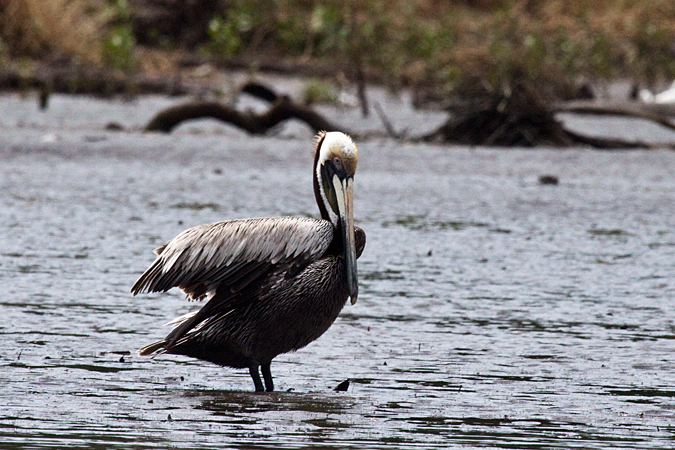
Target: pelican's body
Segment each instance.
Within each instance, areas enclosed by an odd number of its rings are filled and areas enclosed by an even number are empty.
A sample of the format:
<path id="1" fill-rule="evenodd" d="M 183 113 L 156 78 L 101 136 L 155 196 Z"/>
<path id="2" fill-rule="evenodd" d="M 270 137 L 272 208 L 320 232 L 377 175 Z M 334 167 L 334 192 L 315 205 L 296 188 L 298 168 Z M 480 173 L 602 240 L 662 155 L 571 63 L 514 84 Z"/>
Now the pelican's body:
<path id="1" fill-rule="evenodd" d="M 314 189 L 322 219 L 286 217 L 232 220 L 190 228 L 157 250 L 157 259 L 133 286 L 132 293 L 166 291 L 175 286 L 180 287 L 190 299 L 208 299 L 203 308 L 174 320 L 176 327 L 164 340 L 149 345 L 139 350 L 140 356 L 156 352 L 187 355 L 225 366 L 249 368 L 257 392 L 264 389 L 257 369 L 261 366 L 266 390 L 273 391 L 270 361 L 279 354 L 299 349 L 321 336 L 335 320 L 348 298 L 355 302 L 358 294 L 356 259 L 365 247 L 365 232 L 353 226 L 352 207 L 352 185 L 357 159 L 357 149 L 345 134 L 334 132 L 318 134 L 314 162 Z"/>

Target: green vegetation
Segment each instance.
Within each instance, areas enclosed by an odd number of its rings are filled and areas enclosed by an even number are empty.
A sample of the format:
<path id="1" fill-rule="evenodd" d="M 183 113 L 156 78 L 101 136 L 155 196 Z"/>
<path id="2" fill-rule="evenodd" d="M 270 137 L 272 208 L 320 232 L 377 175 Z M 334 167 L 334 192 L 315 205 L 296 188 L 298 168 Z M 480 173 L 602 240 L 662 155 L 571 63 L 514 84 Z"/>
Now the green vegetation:
<path id="1" fill-rule="evenodd" d="M 319 103 L 336 104 L 338 99 L 338 95 L 332 82 L 315 78 L 311 78 L 306 82 L 304 92 L 304 104 L 310 104 Z"/>
<path id="2" fill-rule="evenodd" d="M 107 10 L 110 24 L 107 32 L 103 34 L 101 56 L 103 61 L 122 71 L 128 72 L 133 70 L 136 64 L 134 51 L 135 45 L 135 41 L 132 30 L 132 20 L 127 0 L 113 0 Z"/>
<path id="3" fill-rule="evenodd" d="M 580 80 L 607 80 L 623 77 L 650 83 L 675 79 L 675 2 L 667 0 L 467 0 L 450 2 L 439 0 L 362 0 L 340 1 L 292 0 L 231 0 L 210 22 L 206 31 L 207 40 L 198 47 L 199 53 L 224 64 L 232 57 L 259 59 L 281 58 L 302 63 L 315 61 L 334 68 L 352 78 L 361 70 L 370 78 L 395 86 L 432 86 L 443 93 L 478 82 L 495 87 L 518 78 L 551 87 L 560 95 Z M 144 70 L 133 35 L 127 1 L 133 4 L 135 0 L 0 0 L 6 6 L 0 13 L 0 58 L 42 58 L 53 53 L 65 53 L 83 61 L 108 64 L 125 71 Z M 165 36 L 164 42 L 176 42 L 175 36 Z"/>
<path id="4" fill-rule="evenodd" d="M 213 42 L 204 48 L 218 49 L 211 54 L 217 57 L 240 55 L 284 56 L 305 61 L 313 59 L 335 63 L 342 70 L 359 67 L 390 85 L 432 85 L 448 91 L 476 81 L 496 86 L 516 78 L 554 87 L 563 91 L 582 79 L 608 79 L 626 77 L 651 83 L 675 78 L 675 2 L 668 0 L 592 0 L 569 2 L 562 0 L 466 0 L 462 2 L 444 2 L 440 0 L 354 0 L 350 2 L 290 0 L 265 1 L 255 0 L 237 0 L 229 3 L 227 19 L 214 19 Z"/>

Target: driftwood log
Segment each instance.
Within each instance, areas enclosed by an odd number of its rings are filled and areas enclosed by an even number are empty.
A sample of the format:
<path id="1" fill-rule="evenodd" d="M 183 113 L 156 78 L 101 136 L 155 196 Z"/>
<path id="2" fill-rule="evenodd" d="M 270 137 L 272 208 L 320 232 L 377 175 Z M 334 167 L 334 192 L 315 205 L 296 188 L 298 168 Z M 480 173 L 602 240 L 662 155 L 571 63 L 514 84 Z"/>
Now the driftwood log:
<path id="1" fill-rule="evenodd" d="M 554 111 L 550 109 L 537 91 L 523 84 L 517 84 L 510 92 L 479 93 L 452 112 L 448 120 L 436 130 L 421 137 L 425 141 L 453 142 L 470 145 L 505 146 L 521 146 L 530 147 L 538 145 L 567 146 L 574 144 L 574 139 L 568 135 L 561 123 L 556 120 Z"/>
<path id="2" fill-rule="evenodd" d="M 541 97 L 537 91 L 523 84 L 518 84 L 508 92 L 486 93 L 476 95 L 453 109 L 448 120 L 436 130 L 422 136 L 409 138 L 413 141 L 438 142 L 469 145 L 520 147 L 548 146 L 563 147 L 586 145 L 602 149 L 663 148 L 675 148 L 675 144 L 652 144 L 646 142 L 588 136 L 566 129 L 556 117 L 556 113 L 605 114 L 628 116 L 649 120 L 675 130 L 675 125 L 665 116 L 654 110 L 614 105 L 604 106 L 588 102 L 572 102 L 552 106 Z M 217 102 L 193 102 L 171 107 L 158 113 L 145 127 L 146 131 L 170 132 L 183 121 L 201 118 L 214 118 L 238 127 L 252 134 L 263 134 L 283 121 L 293 118 L 303 121 L 315 131 L 349 131 L 338 124 L 334 124 L 309 107 L 297 104 L 289 96 L 280 96 L 267 86 L 257 83 L 247 83 L 240 91 L 270 102 L 270 108 L 260 115 L 247 110 L 243 112 Z M 382 119 L 387 136 L 401 140 L 406 139 L 405 134 L 396 131 L 380 106 L 376 103 L 376 110 Z"/>
<path id="3" fill-rule="evenodd" d="M 571 101 L 554 106 L 555 111 L 579 114 L 624 116 L 642 119 L 654 122 L 675 131 L 675 125 L 667 116 L 675 116 L 675 105 L 669 104 L 644 103 L 634 102 L 602 102 L 580 101 Z"/>
<path id="4" fill-rule="evenodd" d="M 171 107 L 160 112 L 146 125 L 145 131 L 171 132 L 176 126 L 185 121 L 202 118 L 214 118 L 235 126 L 255 135 L 263 134 L 283 121 L 294 118 L 303 121 L 315 131 L 346 131 L 344 127 L 333 124 L 311 108 L 296 103 L 288 96 L 279 96 L 270 89 L 257 83 L 247 83 L 241 91 L 271 102 L 270 108 L 262 114 L 257 114 L 251 111 L 240 111 L 219 102 L 191 102 Z"/>
<path id="5" fill-rule="evenodd" d="M 655 144 L 639 141 L 586 136 L 566 129 L 554 115 L 563 112 L 630 116 L 650 120 L 675 130 L 675 127 L 668 118 L 658 113 L 642 109 L 616 106 L 604 107 L 588 102 L 578 102 L 552 106 L 535 90 L 526 84 L 516 83 L 513 88 L 505 92 L 481 93 L 460 104 L 452 111 L 448 120 L 436 130 L 416 139 L 429 142 L 458 143 L 468 145 L 507 146 L 517 146 L 532 147 L 541 145 L 563 147 L 578 145 L 589 145 L 596 148 L 607 149 L 620 149 L 666 147 L 674 145 Z"/>

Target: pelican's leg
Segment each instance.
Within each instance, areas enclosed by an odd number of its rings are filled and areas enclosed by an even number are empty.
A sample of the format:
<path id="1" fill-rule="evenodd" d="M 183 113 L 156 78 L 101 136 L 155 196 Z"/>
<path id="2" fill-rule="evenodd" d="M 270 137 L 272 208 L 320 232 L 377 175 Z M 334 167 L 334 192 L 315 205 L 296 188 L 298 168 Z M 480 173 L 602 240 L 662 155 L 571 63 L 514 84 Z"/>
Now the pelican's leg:
<path id="1" fill-rule="evenodd" d="M 265 384 L 266 390 L 267 392 L 271 392 L 274 390 L 274 386 L 270 368 L 271 363 L 266 363 L 268 364 L 263 364 L 261 365 L 261 369 Z"/>
<path id="2" fill-rule="evenodd" d="M 263 383 L 262 383 L 258 369 L 258 366 L 251 366 L 250 365 L 249 370 L 250 375 L 253 380 L 255 387 L 255 391 L 258 392 L 263 392 L 264 390 Z"/>

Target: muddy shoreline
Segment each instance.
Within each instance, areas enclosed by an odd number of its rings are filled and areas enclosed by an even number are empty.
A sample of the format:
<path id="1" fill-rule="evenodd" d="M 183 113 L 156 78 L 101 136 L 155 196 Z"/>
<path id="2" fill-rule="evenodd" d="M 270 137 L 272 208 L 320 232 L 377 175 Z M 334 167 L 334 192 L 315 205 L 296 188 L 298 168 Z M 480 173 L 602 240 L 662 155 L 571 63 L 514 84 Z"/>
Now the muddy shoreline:
<path id="1" fill-rule="evenodd" d="M 289 123 L 272 136 L 252 137 L 236 129 L 210 121 L 187 122 L 170 135 L 141 133 L 140 128 L 154 112 L 176 100 L 160 96 L 142 97 L 130 102 L 55 95 L 49 109 L 40 112 L 35 98 L 0 96 L 0 228 L 0 280 L 6 288 L 0 307 L 6 319 L 0 325 L 0 368 L 6 381 L 0 393 L 0 441 L 9 449 L 40 448 L 309 448 L 445 448 L 453 444 L 471 448 L 664 448 L 672 443 L 674 309 L 675 187 L 675 152 L 661 150 L 595 151 L 583 148 L 529 150 L 400 143 L 384 138 L 359 142 L 360 158 L 354 203 L 356 223 L 368 232 L 368 244 L 360 262 L 360 302 L 345 308 L 331 330 L 307 348 L 275 359 L 275 377 L 280 393 L 253 394 L 248 374 L 181 357 L 139 358 L 134 350 L 166 334 L 162 324 L 194 308 L 178 292 L 135 298 L 128 293 L 132 283 L 153 258 L 151 250 L 189 226 L 240 217 L 317 214 L 311 187 L 311 131 L 303 123 Z M 408 100 L 372 92 L 398 114 L 391 117 L 397 127 L 433 128 L 445 115 L 415 111 Z M 587 131 L 671 139 L 669 133 L 630 119 L 607 119 L 598 124 L 572 116 Z M 378 117 L 362 119 L 357 109 L 330 110 L 356 130 L 380 129 Z M 123 131 L 106 131 L 105 124 L 122 117 Z M 539 184 L 540 175 L 558 176 L 558 186 Z M 351 381 L 347 393 L 332 390 L 347 378 Z M 241 107 L 265 108 L 251 99 Z M 302 84 L 289 80 L 287 90 L 300 89 Z"/>

